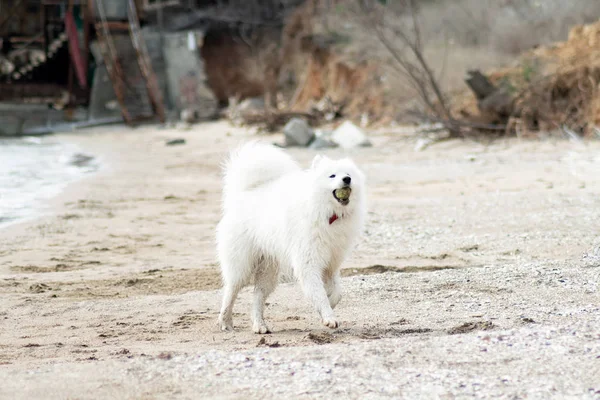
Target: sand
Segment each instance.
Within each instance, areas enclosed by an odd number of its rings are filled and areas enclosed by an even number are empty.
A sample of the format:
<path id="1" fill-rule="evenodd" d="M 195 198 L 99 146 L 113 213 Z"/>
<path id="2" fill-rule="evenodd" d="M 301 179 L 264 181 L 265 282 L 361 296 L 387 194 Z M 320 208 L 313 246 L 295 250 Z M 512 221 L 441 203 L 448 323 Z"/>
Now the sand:
<path id="1" fill-rule="evenodd" d="M 243 290 L 234 313 L 235 333 L 221 333 L 216 325 L 220 282 L 214 247 L 214 229 L 220 216 L 220 162 L 230 148 L 257 135 L 248 130 L 218 122 L 194 125 L 191 130 L 111 127 L 58 135 L 55 139 L 76 143 L 105 165 L 97 174 L 73 184 L 53 202 L 49 214 L 0 231 L 0 398 L 22 399 L 107 398 L 332 398 L 458 398 L 600 398 L 600 142 L 498 140 L 490 144 L 448 140 L 416 153 L 414 135 L 386 132 L 372 133 L 373 148 L 361 148 L 349 153 L 368 175 L 370 214 L 364 235 L 343 269 L 344 298 L 336 310 L 342 327 L 333 331 L 322 326 L 294 283 L 282 284 L 270 298 L 266 316 L 274 334 L 260 336 L 249 332 L 250 289 Z M 292 148 L 291 154 L 307 166 L 316 152 Z M 165 146 L 166 139 L 186 138 L 185 145 Z M 282 136 L 259 136 L 266 142 L 282 142 Z M 337 149 L 323 152 L 333 157 L 345 154 Z"/>

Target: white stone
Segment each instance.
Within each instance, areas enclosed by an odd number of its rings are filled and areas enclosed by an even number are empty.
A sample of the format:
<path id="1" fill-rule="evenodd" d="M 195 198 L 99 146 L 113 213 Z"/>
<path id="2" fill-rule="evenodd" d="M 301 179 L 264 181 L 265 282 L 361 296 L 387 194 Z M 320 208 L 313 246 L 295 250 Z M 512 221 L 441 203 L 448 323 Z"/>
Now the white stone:
<path id="1" fill-rule="evenodd" d="M 331 139 L 340 146 L 344 148 L 365 147 L 371 146 L 371 143 L 368 139 L 365 133 L 358 127 L 349 121 L 344 121 L 333 133 Z"/>

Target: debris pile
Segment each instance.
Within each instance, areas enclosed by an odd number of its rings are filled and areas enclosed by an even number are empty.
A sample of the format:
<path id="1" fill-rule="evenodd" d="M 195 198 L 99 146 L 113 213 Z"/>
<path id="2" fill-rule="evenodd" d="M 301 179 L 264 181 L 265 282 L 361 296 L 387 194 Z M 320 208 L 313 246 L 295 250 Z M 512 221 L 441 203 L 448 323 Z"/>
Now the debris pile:
<path id="1" fill-rule="evenodd" d="M 353 63 L 342 54 L 338 54 L 334 48 L 325 41 L 316 36 L 305 38 L 304 50 L 308 57 L 308 63 L 302 79 L 298 86 L 291 105 L 292 109 L 299 111 L 305 111 L 320 115 L 324 120 L 329 121 L 337 118 L 344 117 L 357 120 L 365 117 L 372 121 L 377 121 L 384 117 L 386 110 L 383 86 L 379 79 L 378 66 L 367 62 Z"/>
<path id="2" fill-rule="evenodd" d="M 464 92 L 456 95 L 452 98 L 454 117 L 479 124 L 505 125 L 507 133 L 525 136 L 542 131 L 552 132 L 558 130 L 566 133 L 586 136 L 597 134 L 600 123 L 600 21 L 594 24 L 574 27 L 571 31 L 567 41 L 556 43 L 551 46 L 537 48 L 524 54 L 515 66 L 494 71 L 485 76 L 477 71 L 471 71 L 467 80 L 471 92 Z"/>

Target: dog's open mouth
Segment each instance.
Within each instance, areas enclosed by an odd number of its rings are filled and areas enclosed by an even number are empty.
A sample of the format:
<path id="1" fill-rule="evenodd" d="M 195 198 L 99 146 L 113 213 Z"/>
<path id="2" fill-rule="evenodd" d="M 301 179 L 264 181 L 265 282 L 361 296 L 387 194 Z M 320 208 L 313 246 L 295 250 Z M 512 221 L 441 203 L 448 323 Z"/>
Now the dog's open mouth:
<path id="1" fill-rule="evenodd" d="M 344 188 L 337 189 L 333 191 L 333 195 L 336 200 L 341 204 L 346 206 L 349 202 L 349 200 L 351 192 L 351 188 L 349 187 L 342 187 Z"/>

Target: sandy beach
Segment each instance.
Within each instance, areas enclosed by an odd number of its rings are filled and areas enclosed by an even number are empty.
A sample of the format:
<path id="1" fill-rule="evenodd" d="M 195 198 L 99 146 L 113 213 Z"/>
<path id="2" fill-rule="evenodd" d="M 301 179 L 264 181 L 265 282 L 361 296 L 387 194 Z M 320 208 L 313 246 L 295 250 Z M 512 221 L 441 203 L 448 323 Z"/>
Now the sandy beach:
<path id="1" fill-rule="evenodd" d="M 214 230 L 220 215 L 220 163 L 230 148 L 257 136 L 248 129 L 232 127 L 223 121 L 195 125 L 189 130 L 113 126 L 57 135 L 56 139 L 78 145 L 103 165 L 100 171 L 73 184 L 52 202 L 52 213 L 0 231 L 0 399 L 183 398 L 431 398 L 600 398 L 600 143 L 559 140 L 525 141 L 506 138 L 489 143 L 456 140 L 441 142 L 417 153 L 414 149 L 417 136 L 404 133 L 371 133 L 372 147 L 345 152 L 339 148 L 322 152 L 332 157 L 349 154 L 368 176 L 369 216 L 364 235 L 343 269 L 344 296 L 336 311 L 342 326 L 334 331 L 323 327 L 295 284 L 281 284 L 270 299 L 265 316 L 275 332 L 262 336 L 250 333 L 250 287 L 242 292 L 234 313 L 235 333 L 221 333 L 217 326 L 220 280 L 214 247 Z M 317 152 L 307 149 L 290 149 L 290 153 L 306 167 Z M 257 137 L 268 142 L 282 142 L 281 134 Z M 166 140 L 185 137 L 184 145 L 165 146 Z"/>

